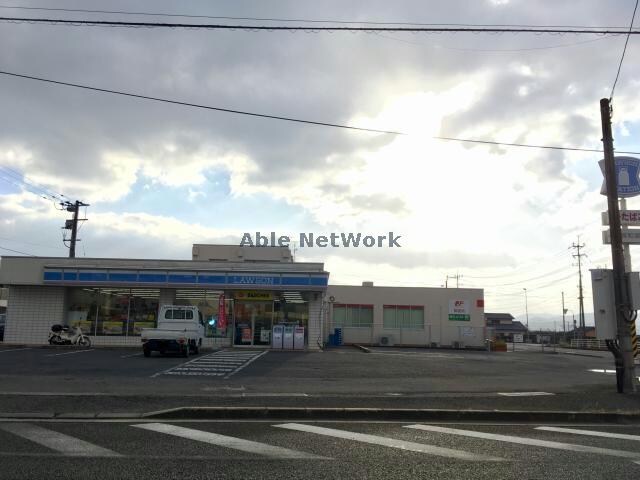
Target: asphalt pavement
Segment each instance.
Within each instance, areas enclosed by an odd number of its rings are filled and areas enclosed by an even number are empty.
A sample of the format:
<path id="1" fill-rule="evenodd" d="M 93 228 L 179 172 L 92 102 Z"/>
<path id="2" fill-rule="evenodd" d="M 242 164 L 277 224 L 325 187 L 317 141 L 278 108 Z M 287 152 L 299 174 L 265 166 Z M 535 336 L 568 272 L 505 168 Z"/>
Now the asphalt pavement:
<path id="1" fill-rule="evenodd" d="M 609 425 L 414 423 L 380 422 L 234 422 L 93 421 L 73 422 L 0 421 L 0 479 L 78 478 L 123 479 L 170 478 L 198 479 L 211 478 L 314 478 L 339 478 L 400 479 L 404 478 L 457 479 L 600 479 L 604 478 L 633 479 L 640 477 L 640 437 L 636 427 Z"/>
<path id="2" fill-rule="evenodd" d="M 608 352 L 556 353 L 518 346 L 515 352 L 499 352 L 423 349 L 372 348 L 368 354 L 351 346 L 320 352 L 291 352 L 237 349 L 211 351 L 186 359 L 174 356 L 144 358 L 139 348 L 48 348 L 2 345 L 0 349 L 0 413 L 41 413 L 60 414 L 141 413 L 183 406 L 265 406 L 484 409 L 640 412 L 639 397 L 616 394 L 613 362 Z"/>

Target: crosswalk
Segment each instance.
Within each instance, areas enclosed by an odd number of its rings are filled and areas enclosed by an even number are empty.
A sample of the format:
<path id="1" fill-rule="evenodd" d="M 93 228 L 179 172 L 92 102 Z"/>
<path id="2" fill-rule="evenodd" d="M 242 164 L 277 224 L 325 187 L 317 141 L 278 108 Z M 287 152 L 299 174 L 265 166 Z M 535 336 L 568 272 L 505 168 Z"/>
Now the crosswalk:
<path id="1" fill-rule="evenodd" d="M 640 449 L 634 442 L 640 441 L 640 435 L 636 435 L 590 428 L 572 428 L 549 426 L 522 426 L 521 431 L 531 433 L 518 435 L 487 432 L 493 428 L 485 425 L 464 428 L 424 424 L 367 425 L 362 422 L 332 425 L 311 423 L 236 423 L 211 424 L 193 423 L 188 426 L 157 422 L 100 424 L 100 428 L 118 429 L 117 438 L 135 437 L 136 433 L 144 436 L 137 439 L 140 451 L 98 445 L 109 435 L 97 434 L 91 435 L 80 423 L 70 435 L 69 424 L 16 422 L 0 422 L 0 456 L 45 456 L 55 454 L 72 457 L 129 458 L 157 458 L 165 448 L 173 456 L 176 441 L 193 442 L 193 459 L 217 458 L 223 452 L 237 452 L 241 457 L 271 460 L 296 460 L 325 461 L 337 458 L 354 462 L 353 453 L 359 451 L 358 444 L 381 449 L 401 455 L 421 455 L 426 458 L 435 457 L 464 462 L 518 462 L 523 455 L 530 455 L 532 447 L 547 451 L 559 450 L 575 454 L 584 459 L 613 457 L 630 460 L 634 464 L 640 465 Z M 23 451 L 9 451 L 8 447 L 14 444 L 11 436 L 41 447 L 42 451 L 37 451 L 32 447 L 23 447 Z M 559 441 L 567 436 L 580 440 L 590 439 L 589 444 Z M 505 443 L 525 447 L 518 449 L 502 449 L 499 445 Z M 595 440 L 607 442 L 605 446 L 594 444 Z"/>
<path id="2" fill-rule="evenodd" d="M 153 375 L 155 377 L 162 375 L 191 376 L 209 376 L 229 378 L 260 357 L 266 354 L 266 350 L 260 351 L 222 350 L 206 355 L 202 356 L 169 369 Z"/>

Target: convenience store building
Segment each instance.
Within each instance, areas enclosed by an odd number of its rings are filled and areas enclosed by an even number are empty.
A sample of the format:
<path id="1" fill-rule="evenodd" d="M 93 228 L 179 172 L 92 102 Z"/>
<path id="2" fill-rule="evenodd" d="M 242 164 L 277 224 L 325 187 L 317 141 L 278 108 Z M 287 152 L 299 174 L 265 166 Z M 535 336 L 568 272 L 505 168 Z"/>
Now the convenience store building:
<path id="1" fill-rule="evenodd" d="M 273 326 L 280 324 L 304 326 L 304 343 L 307 350 L 319 350 L 337 328 L 341 328 L 343 344 L 475 347 L 484 346 L 486 336 L 483 289 L 380 287 L 365 281 L 361 286 L 329 285 L 329 274 L 322 263 L 294 262 L 289 249 L 285 247 L 240 247 L 236 245 L 193 245 L 191 260 L 110 259 L 100 258 L 22 257 L 5 256 L 0 259 L 0 284 L 9 288 L 5 342 L 19 344 L 46 344 L 50 326 L 57 323 L 81 327 L 83 332 L 91 336 L 94 345 L 140 345 L 140 329 L 155 327 L 159 308 L 164 305 L 193 305 L 199 307 L 205 320 L 205 347 L 271 347 Z"/>

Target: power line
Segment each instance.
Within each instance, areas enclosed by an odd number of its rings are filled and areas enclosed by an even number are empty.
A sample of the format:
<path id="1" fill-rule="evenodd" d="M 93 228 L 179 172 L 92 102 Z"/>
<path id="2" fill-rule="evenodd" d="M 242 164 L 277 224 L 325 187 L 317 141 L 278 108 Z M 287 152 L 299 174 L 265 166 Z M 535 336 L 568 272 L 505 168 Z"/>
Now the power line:
<path id="1" fill-rule="evenodd" d="M 561 44 L 544 46 L 509 49 L 495 49 L 473 48 L 465 48 L 449 47 L 442 45 L 430 45 L 423 43 L 410 41 L 405 39 L 383 35 L 378 33 L 377 36 L 388 39 L 416 46 L 435 48 L 440 48 L 446 50 L 466 52 L 508 53 L 521 52 L 540 50 L 563 48 L 580 45 L 613 38 L 613 36 L 605 35 L 600 38 L 591 39 L 583 41 Z"/>
<path id="2" fill-rule="evenodd" d="M 0 173 L 4 170 L 5 175 L 8 175 L 14 178 L 18 181 L 26 186 L 31 186 L 40 192 L 56 200 L 62 201 L 63 194 L 59 194 L 47 188 L 36 182 L 20 172 L 4 165 L 0 165 Z"/>
<path id="3" fill-rule="evenodd" d="M 620 60 L 615 78 L 609 99 L 610 102 L 613 97 L 616 85 L 618 81 L 625 55 L 630 36 L 633 28 L 633 25 L 638 5 L 639 1 L 640 0 L 636 0 L 635 6 L 633 12 L 630 24 L 628 33 L 626 37 L 624 46 Z"/>
<path id="4" fill-rule="evenodd" d="M 477 24 L 455 23 L 423 23 L 419 22 L 377 21 L 347 20 L 325 19 L 321 20 L 317 19 L 302 19 L 258 17 L 216 16 L 188 14 L 178 14 L 151 12 L 141 12 L 113 10 L 75 9 L 67 8 L 37 7 L 0 5 L 0 9 L 9 9 L 35 11 L 56 11 L 70 13 L 92 13 L 126 15 L 152 16 L 165 17 L 199 18 L 233 20 L 268 21 L 287 23 L 291 22 L 300 23 L 325 23 L 348 24 L 379 25 L 407 25 L 430 26 L 485 26 L 504 27 L 508 26 L 517 27 L 531 27 L 539 25 L 509 24 Z M 593 26 L 563 25 L 547 25 L 547 27 L 578 28 L 588 28 Z M 599 28 L 622 29 L 626 29 L 626 27 L 599 27 Z"/>
<path id="5" fill-rule="evenodd" d="M 199 104 L 121 91 L 62 81 L 5 71 L 0 71 L 1 75 L 9 76 L 65 86 L 99 92 L 147 100 L 215 111 L 283 121 L 359 131 L 404 136 L 409 134 L 405 132 L 369 128 L 290 117 L 258 113 Z M 503 142 L 442 136 L 433 136 L 429 138 L 446 141 L 502 146 L 570 151 L 599 153 L 603 150 L 595 149 L 529 144 Z M 617 151 L 620 153 L 640 155 L 640 152 L 626 151 Z"/>
<path id="6" fill-rule="evenodd" d="M 544 34 L 580 34 L 623 35 L 640 34 L 640 30 L 621 31 L 619 27 L 607 28 L 582 27 L 508 26 L 408 26 L 312 26 L 253 25 L 237 24 L 208 24 L 156 22 L 133 22 L 102 20 L 76 20 L 44 18 L 0 17 L 0 22 L 24 24 L 39 24 L 87 27 L 153 28 L 190 29 L 221 30 L 236 30 L 252 32 L 263 31 L 271 32 L 282 31 L 311 33 L 328 32 L 360 32 L 364 33 L 385 32 L 436 33 L 521 33 Z"/>
<path id="7" fill-rule="evenodd" d="M 17 253 L 28 256 L 34 257 L 37 256 L 29 253 L 28 253 L 0 246 L 0 250 L 11 251 L 9 252 Z"/>

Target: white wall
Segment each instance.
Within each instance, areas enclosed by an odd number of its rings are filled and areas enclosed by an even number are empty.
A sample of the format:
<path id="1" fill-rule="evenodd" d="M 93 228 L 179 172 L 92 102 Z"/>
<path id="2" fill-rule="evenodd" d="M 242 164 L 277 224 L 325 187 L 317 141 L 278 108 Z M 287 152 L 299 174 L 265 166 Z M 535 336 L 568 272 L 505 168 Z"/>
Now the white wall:
<path id="1" fill-rule="evenodd" d="M 42 344 L 47 343 L 50 327 L 54 324 L 62 324 L 64 319 L 64 287 L 50 287 L 44 288 L 36 286 L 10 286 L 9 291 L 9 297 L 4 342 L 9 343 Z"/>
<path id="2" fill-rule="evenodd" d="M 335 297 L 333 303 L 373 305 L 373 328 L 343 328 L 343 342 L 377 345 L 381 336 L 391 336 L 395 345 L 429 346 L 432 342 L 442 346 L 451 346 L 456 342 L 462 342 L 462 346 L 484 347 L 485 332 L 484 307 L 480 306 L 484 302 L 483 289 L 425 288 L 399 287 L 382 287 L 344 286 L 330 285 L 325 298 Z M 385 329 L 383 325 L 383 305 L 401 305 L 424 306 L 424 329 Z M 465 300 L 469 307 L 470 321 L 453 321 L 448 319 L 449 303 L 453 300 Z M 327 333 L 333 333 L 332 306 L 330 308 Z"/>

